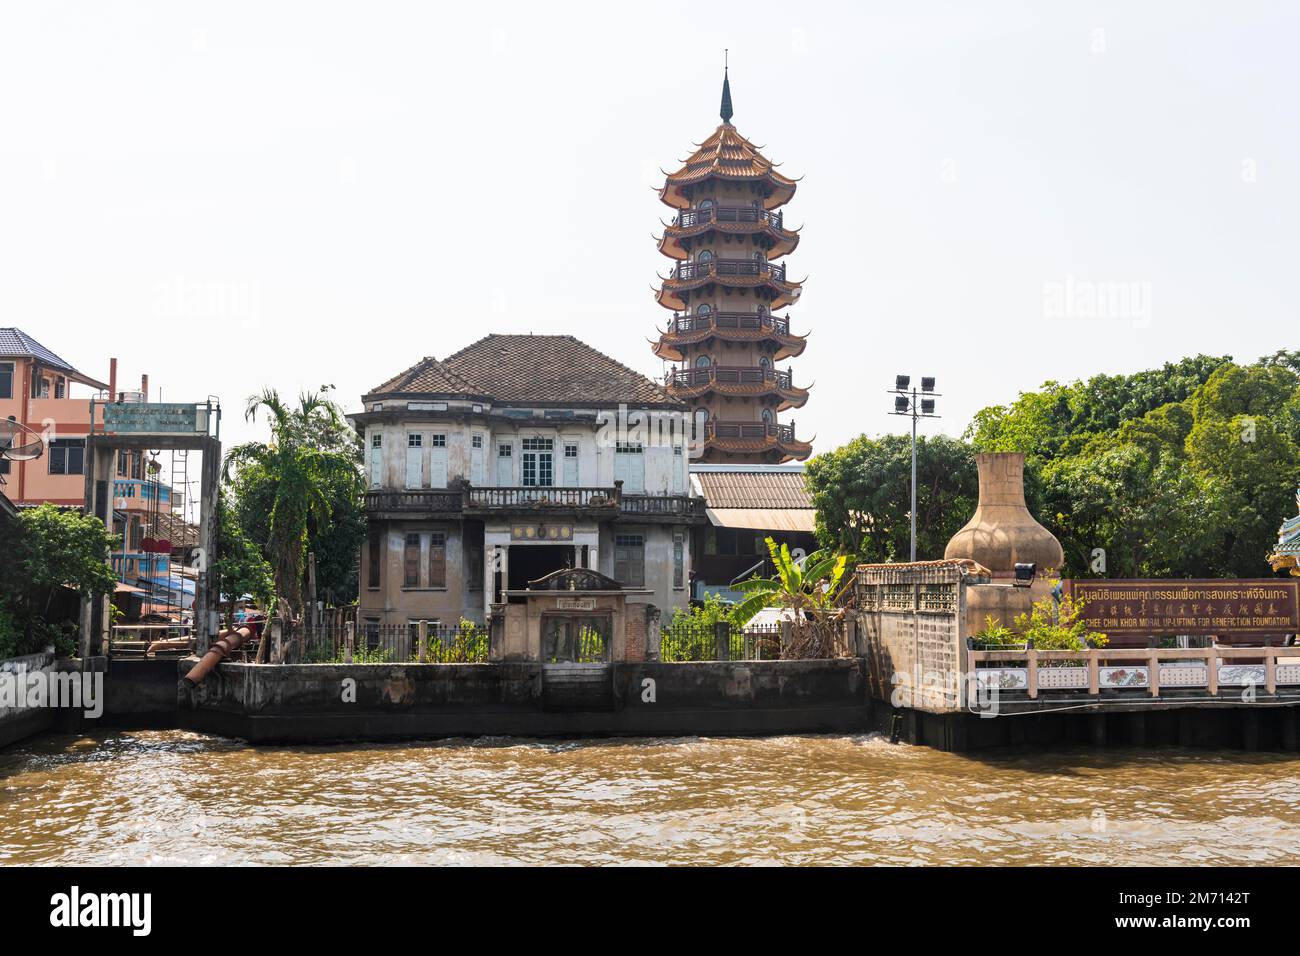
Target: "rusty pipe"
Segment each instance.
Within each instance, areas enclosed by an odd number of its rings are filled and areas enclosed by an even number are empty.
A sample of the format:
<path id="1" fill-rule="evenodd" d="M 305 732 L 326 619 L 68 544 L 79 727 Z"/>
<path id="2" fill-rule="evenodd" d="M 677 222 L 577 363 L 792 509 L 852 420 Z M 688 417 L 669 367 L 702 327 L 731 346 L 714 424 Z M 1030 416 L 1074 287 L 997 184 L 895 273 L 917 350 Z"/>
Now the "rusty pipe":
<path id="1" fill-rule="evenodd" d="M 191 688 L 197 686 L 219 663 L 241 647 L 252 635 L 252 627 L 244 626 L 235 630 L 222 632 L 197 664 L 184 676 L 183 681 Z"/>

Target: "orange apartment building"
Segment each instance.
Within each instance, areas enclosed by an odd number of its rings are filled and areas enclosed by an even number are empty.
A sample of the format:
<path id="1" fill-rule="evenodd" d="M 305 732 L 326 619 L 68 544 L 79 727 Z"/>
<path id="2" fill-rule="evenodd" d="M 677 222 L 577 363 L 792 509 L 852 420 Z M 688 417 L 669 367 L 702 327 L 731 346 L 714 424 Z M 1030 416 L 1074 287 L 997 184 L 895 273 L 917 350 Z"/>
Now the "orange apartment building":
<path id="1" fill-rule="evenodd" d="M 18 509 L 49 503 L 63 507 L 82 507 L 85 499 L 85 445 L 91 429 L 91 399 L 113 396 L 119 401 L 147 401 L 148 377 L 143 376 L 140 391 L 117 391 L 115 358 L 110 360 L 107 384 L 84 373 L 19 328 L 0 328 L 0 418 L 16 422 L 47 443 L 41 457 L 30 461 L 0 461 L 0 490 Z M 120 453 L 117 466 L 113 502 L 113 533 L 118 543 L 110 557 L 115 571 L 124 582 L 168 575 L 169 555 L 148 550 L 145 545 L 162 525 L 166 533 L 185 523 L 172 517 L 172 489 L 150 477 L 145 449 Z M 102 424 L 102 410 L 96 409 L 96 425 Z"/>

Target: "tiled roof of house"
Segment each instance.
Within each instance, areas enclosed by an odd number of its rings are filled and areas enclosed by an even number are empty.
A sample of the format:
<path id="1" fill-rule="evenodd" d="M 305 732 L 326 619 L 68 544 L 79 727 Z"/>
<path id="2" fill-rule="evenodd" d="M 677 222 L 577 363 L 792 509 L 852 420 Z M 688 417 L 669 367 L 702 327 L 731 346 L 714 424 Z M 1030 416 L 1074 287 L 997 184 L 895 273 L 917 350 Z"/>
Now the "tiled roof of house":
<path id="1" fill-rule="evenodd" d="M 76 368 L 26 333 L 15 327 L 0 327 L 0 358 L 32 358 L 45 367 L 62 371 L 70 379 L 98 388 L 107 389 L 108 385 L 80 372 Z"/>
<path id="2" fill-rule="evenodd" d="M 512 335 L 491 334 L 440 361 L 429 357 L 372 390 L 365 398 L 388 394 L 469 395 L 486 397 L 500 402 L 550 404 L 579 404 L 680 405 L 660 385 L 569 335 Z"/>
<path id="3" fill-rule="evenodd" d="M 0 327 L 0 357 L 34 357 L 47 366 L 75 372 L 74 367 L 20 329 L 13 327 Z"/>
<path id="4" fill-rule="evenodd" d="M 456 375 L 433 357 L 425 357 L 419 362 L 373 389 L 371 394 L 404 393 L 455 395 L 486 395 L 470 383 Z"/>
<path id="5" fill-rule="evenodd" d="M 764 469 L 756 466 L 753 470 L 693 471 L 691 476 L 698 481 L 701 492 L 709 508 L 716 509 L 809 509 L 813 507 L 810 497 L 804 486 L 804 474 L 801 470 L 781 469 Z"/>

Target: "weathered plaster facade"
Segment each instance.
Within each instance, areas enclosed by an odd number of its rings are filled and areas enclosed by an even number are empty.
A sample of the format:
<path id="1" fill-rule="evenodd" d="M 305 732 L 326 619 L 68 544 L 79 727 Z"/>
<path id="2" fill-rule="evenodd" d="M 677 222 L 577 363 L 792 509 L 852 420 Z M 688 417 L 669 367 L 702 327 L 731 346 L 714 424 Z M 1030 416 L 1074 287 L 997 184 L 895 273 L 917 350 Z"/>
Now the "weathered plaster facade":
<path id="1" fill-rule="evenodd" d="M 484 623 L 505 591 L 525 589 L 527 582 L 563 567 L 588 567 L 615 578 L 666 614 L 687 605 L 690 570 L 690 527 L 703 518 L 702 505 L 690 495 L 685 408 L 650 382 L 567 336 L 491 336 L 442 362 L 428 359 L 365 396 L 363 411 L 352 416 L 365 444 L 369 535 L 361 556 L 360 625 L 393 626 L 425 619 L 450 624 L 464 618 Z M 599 376 L 575 389 L 560 387 L 560 381 Z"/>

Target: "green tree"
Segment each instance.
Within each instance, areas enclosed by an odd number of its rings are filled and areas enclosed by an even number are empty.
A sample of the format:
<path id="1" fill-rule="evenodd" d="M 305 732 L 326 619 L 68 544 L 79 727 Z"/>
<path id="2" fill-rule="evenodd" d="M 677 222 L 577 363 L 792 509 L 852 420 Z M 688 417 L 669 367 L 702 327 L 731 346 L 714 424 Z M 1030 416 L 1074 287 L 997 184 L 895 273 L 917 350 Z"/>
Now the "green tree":
<path id="1" fill-rule="evenodd" d="M 7 631 L 10 646 L 0 650 L 8 655 L 31 653 L 52 642 L 60 653 L 74 652 L 77 621 L 56 619 L 59 593 L 69 589 L 85 599 L 111 594 L 117 582 L 107 562 L 113 542 L 110 534 L 98 519 L 73 510 L 64 510 L 45 504 L 19 513 L 16 521 L 6 522 L 1 530 L 7 572 L 0 579 L 0 615 L 9 620 L 0 623 L 0 632 Z"/>
<path id="2" fill-rule="evenodd" d="M 850 551 L 871 562 L 908 559 L 910 542 L 911 436 L 889 435 L 874 439 L 864 435 L 833 451 L 814 457 L 806 466 L 805 479 L 816 513 L 816 532 L 822 545 Z M 919 437 L 917 444 L 917 558 L 940 558 L 949 539 L 970 518 L 978 500 L 978 477 L 971 448 L 966 443 L 943 436 Z"/>
<path id="3" fill-rule="evenodd" d="M 346 553 L 348 563 L 354 563 L 363 532 L 362 502 L 364 486 L 360 468 L 360 445 L 337 405 L 328 399 L 329 385 L 320 391 L 301 394 L 296 406 L 288 406 L 272 388 L 248 399 L 245 417 L 252 422 L 260 411 L 266 414 L 272 434 L 269 442 L 249 442 L 233 448 L 227 456 L 223 474 L 232 487 L 235 513 L 249 538 L 256 542 L 271 565 L 279 604 L 283 612 L 296 617 L 303 613 L 306 554 L 315 539 L 327 555 L 326 566 L 336 572 L 341 559 L 334 552 Z M 346 591 L 346 578 L 337 590 Z"/>
<path id="4" fill-rule="evenodd" d="M 1063 573 L 1077 577 L 1094 574 L 1091 558 L 1098 548 L 1105 552 L 1105 577 L 1247 577 L 1269 573 L 1264 559 L 1281 519 L 1289 513 L 1300 470 L 1300 378 L 1293 353 L 1281 352 L 1246 367 L 1227 359 L 1200 356 L 1129 376 L 1102 376 L 1068 385 L 1048 382 L 1040 393 L 1024 393 L 1012 406 L 987 408 L 976 416 L 967 434 L 979 450 L 1025 450 L 1031 508 L 1062 543 L 1067 558 Z"/>
<path id="5" fill-rule="evenodd" d="M 273 609 L 275 589 L 271 566 L 255 543 L 247 536 L 242 525 L 237 519 L 230 501 L 228 491 L 223 490 L 218 499 L 215 517 L 218 529 L 217 559 L 214 563 L 221 590 L 221 598 L 226 605 L 227 627 L 234 627 L 234 606 L 241 596 L 249 594 L 268 612 Z"/>

